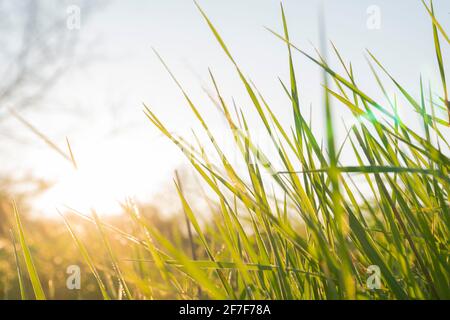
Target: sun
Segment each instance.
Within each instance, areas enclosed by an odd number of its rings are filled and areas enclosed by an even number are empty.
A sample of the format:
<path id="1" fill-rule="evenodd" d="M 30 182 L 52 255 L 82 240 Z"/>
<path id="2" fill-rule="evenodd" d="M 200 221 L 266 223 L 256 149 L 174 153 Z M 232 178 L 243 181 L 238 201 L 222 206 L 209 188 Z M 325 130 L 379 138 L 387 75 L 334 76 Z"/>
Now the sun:
<path id="1" fill-rule="evenodd" d="M 138 150 L 139 146 L 125 146 L 115 143 L 107 146 L 101 146 L 97 145 L 76 154 L 77 158 L 77 169 L 67 168 L 57 175 L 51 188 L 45 191 L 37 200 L 35 204 L 43 215 L 54 216 L 58 214 L 57 209 L 63 210 L 68 207 L 87 214 L 94 210 L 100 215 L 116 215 L 122 213 L 121 205 L 126 199 L 134 197 L 149 189 L 149 179 L 146 175 L 143 161 L 147 159 L 140 160 L 130 156 L 133 148 Z"/>
<path id="2" fill-rule="evenodd" d="M 104 215 L 112 215 L 121 213 L 120 202 L 131 196 L 126 189 L 126 183 L 122 177 L 108 165 L 93 162 L 81 167 L 77 170 L 72 170 L 62 177 L 39 199 L 41 209 L 45 215 L 52 215 L 57 208 L 66 207 L 72 208 L 84 213 L 88 213 L 92 210 Z"/>
<path id="3" fill-rule="evenodd" d="M 160 200 L 157 196 L 170 180 L 173 174 L 173 169 L 179 166 L 183 159 L 176 148 L 170 148 L 162 141 L 158 139 L 149 140 L 143 131 L 136 135 L 126 135 L 112 139 L 99 140 L 93 139 L 88 142 L 84 139 L 82 144 L 73 146 L 77 169 L 70 163 L 63 162 L 63 166 L 58 166 L 48 158 L 39 159 L 42 165 L 51 177 L 52 186 L 36 199 L 33 204 L 39 214 L 50 217 L 60 216 L 57 211 L 69 207 L 88 215 L 93 209 L 100 215 L 115 215 L 123 213 L 121 204 L 130 198 L 140 202 L 152 201 L 156 203 Z"/>

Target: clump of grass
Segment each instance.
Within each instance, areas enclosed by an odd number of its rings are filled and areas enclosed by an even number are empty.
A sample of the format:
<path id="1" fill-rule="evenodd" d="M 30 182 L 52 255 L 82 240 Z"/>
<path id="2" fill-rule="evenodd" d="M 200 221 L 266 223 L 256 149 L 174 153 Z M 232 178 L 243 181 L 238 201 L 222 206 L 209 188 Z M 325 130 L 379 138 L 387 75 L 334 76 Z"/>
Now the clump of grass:
<path id="1" fill-rule="evenodd" d="M 218 156 L 213 160 L 201 143 L 195 145 L 176 135 L 163 124 L 149 107 L 145 107 L 145 115 L 162 133 L 179 147 L 213 195 L 212 220 L 202 223 L 184 191 L 178 174 L 174 183 L 188 223 L 186 235 L 181 231 L 184 224 L 173 224 L 174 232 L 167 232 L 147 219 L 131 201 L 122 204 L 129 220 L 122 224 L 125 230 L 104 222 L 95 214 L 91 217 L 72 212 L 93 223 L 105 250 L 103 265 L 99 266 L 100 249 L 92 255 L 93 241 L 87 247 L 66 219 L 66 226 L 84 262 L 93 275 L 101 298 L 140 298 L 289 299 L 450 299 L 449 242 L 450 218 L 450 159 L 446 154 L 450 147 L 447 140 L 449 123 L 441 114 L 450 113 L 443 56 L 441 46 L 450 44 L 449 38 L 434 14 L 434 7 L 423 2 L 432 22 L 433 39 L 442 86 L 441 94 L 437 97 L 421 81 L 418 100 L 398 82 L 372 53 L 368 52 L 370 70 L 384 97 L 383 101 L 376 101 L 358 85 L 352 65 L 347 65 L 336 47 L 332 47 L 344 71 L 343 76 L 329 65 L 323 52 L 315 57 L 291 43 L 285 13 L 281 6 L 282 33 L 270 30 L 286 47 L 290 81 L 280 83 L 292 108 L 292 127 L 283 126 L 274 109 L 255 86 L 245 75 L 217 30 L 200 7 L 200 12 L 226 56 L 232 62 L 276 154 L 269 158 L 259 146 L 248 123 L 248 110 L 243 110 L 225 100 L 214 74 L 210 71 L 211 82 L 215 92 L 211 101 L 217 105 L 227 121 L 235 149 L 239 152 L 241 164 L 233 164 L 215 138 L 207 120 L 159 55 L 160 59 L 179 88 Z M 314 134 L 301 103 L 294 63 L 294 54 L 302 54 L 323 70 L 325 142 L 324 148 L 318 136 Z M 45 295 L 26 242 L 18 211 L 14 209 L 20 245 L 36 298 L 44 299 Z M 331 111 L 338 106 L 348 109 L 354 116 L 355 124 L 347 129 L 345 140 L 339 145 L 335 137 L 335 123 Z M 423 125 L 423 135 L 398 116 L 398 107 L 417 114 Z M 380 269 L 382 286 L 372 290 L 366 285 L 368 268 L 375 265 Z M 397 100 L 389 96 L 380 71 L 386 76 L 407 103 L 399 106 Z M 46 137 L 27 125 L 76 168 L 76 162 L 68 141 L 69 154 L 61 150 Z M 126 251 L 133 259 L 118 257 L 118 246 L 111 234 L 128 241 Z M 27 297 L 24 287 L 24 273 L 21 269 L 13 235 L 14 246 L 21 297 Z M 354 165 L 342 165 L 343 149 L 353 157 Z"/>
<path id="2" fill-rule="evenodd" d="M 279 299 L 352 299 L 356 298 L 437 299 L 450 299 L 449 244 L 450 160 L 443 150 L 448 150 L 448 121 L 439 117 L 449 106 L 440 38 L 444 38 L 448 46 L 448 37 L 434 15 L 434 7 L 423 2 L 432 20 L 434 44 L 443 87 L 442 96 L 436 100 L 431 92 L 427 94 L 421 81 L 420 99 L 416 100 L 369 51 L 369 63 L 375 80 L 386 100 L 377 102 L 357 84 L 351 65 L 347 65 L 334 44 L 333 49 L 345 71 L 345 76 L 336 72 L 320 54 L 315 58 L 290 42 L 286 18 L 282 7 L 283 33 L 271 32 L 286 44 L 290 79 L 289 83 L 280 83 L 292 105 L 293 128 L 282 127 L 273 109 L 254 85 L 246 77 L 219 33 L 202 9 L 198 7 L 218 43 L 233 65 L 266 131 L 278 153 L 279 159 L 269 159 L 251 135 L 252 130 L 248 127 L 244 110 L 232 106 L 223 98 L 214 75 L 210 73 L 218 104 L 227 121 L 247 172 L 245 177 L 227 158 L 195 103 L 163 62 L 184 96 L 188 105 L 205 131 L 220 160 L 213 163 L 202 151 L 204 146 L 196 146 L 171 133 L 148 106 L 144 109 L 149 120 L 184 152 L 195 169 L 214 193 L 220 210 L 214 225 L 201 228 L 187 198 L 179 191 L 183 207 L 195 230 L 198 244 L 204 248 L 204 260 L 193 260 L 157 234 L 155 238 L 171 260 L 212 298 Z M 322 147 L 318 137 L 313 134 L 310 123 L 304 118 L 294 66 L 294 53 L 301 53 L 324 70 L 326 148 Z M 331 102 L 349 109 L 357 120 L 348 130 L 345 143 L 353 152 L 354 166 L 343 166 L 340 159 L 343 146 L 336 146 Z M 397 105 L 388 94 L 379 70 L 387 76 L 407 103 L 400 108 L 408 108 L 422 119 L 425 135 L 421 135 L 398 116 Z M 368 290 L 366 269 L 375 264 L 381 269 L 382 289 Z M 354 182 L 355 173 L 363 177 L 364 183 Z M 273 184 L 282 191 L 282 196 L 272 191 Z M 261 176 L 264 170 L 270 174 L 269 182 Z M 282 169 L 272 166 L 277 160 L 284 165 Z M 361 190 L 364 184 L 371 192 Z"/>

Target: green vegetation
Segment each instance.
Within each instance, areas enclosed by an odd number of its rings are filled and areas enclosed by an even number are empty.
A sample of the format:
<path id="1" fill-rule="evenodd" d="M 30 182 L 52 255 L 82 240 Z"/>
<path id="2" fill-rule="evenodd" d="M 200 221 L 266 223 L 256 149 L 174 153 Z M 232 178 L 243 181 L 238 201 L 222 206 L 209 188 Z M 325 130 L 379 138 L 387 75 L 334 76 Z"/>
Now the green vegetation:
<path id="1" fill-rule="evenodd" d="M 200 12 L 226 56 L 233 64 L 255 110 L 244 110 L 226 101 L 212 71 L 210 75 L 217 104 L 227 121 L 235 148 L 241 153 L 241 164 L 233 165 L 192 99 L 158 55 L 186 99 L 187 104 L 208 136 L 217 156 L 206 154 L 204 145 L 195 145 L 172 133 L 149 107 L 144 108 L 150 122 L 181 149 L 211 192 L 209 220 L 201 221 L 177 177 L 175 184 L 188 224 L 187 232 L 177 219 L 162 227 L 129 201 L 122 206 L 127 215 L 116 225 L 100 220 L 94 212 L 91 218 L 72 211 L 72 219 L 81 218 L 89 221 L 89 237 L 98 234 L 98 241 L 86 241 L 67 218 L 66 224 L 69 231 L 62 236 L 68 244 L 71 236 L 79 255 L 79 262 L 94 276 L 89 281 L 97 286 L 90 295 L 83 296 L 84 283 L 79 297 L 114 299 L 192 298 L 233 299 L 450 299 L 450 167 L 447 112 L 450 115 L 442 46 L 450 44 L 448 36 L 435 17 L 433 6 L 423 2 L 430 16 L 438 69 L 442 84 L 439 97 L 420 82 L 420 92 L 412 94 L 399 83 L 373 54 L 368 51 L 368 60 L 374 79 L 384 96 L 384 101 L 376 101 L 357 84 L 351 64 L 347 64 L 334 45 L 332 49 L 341 63 L 343 75 L 327 63 L 325 52 L 315 58 L 290 42 L 287 21 L 282 7 L 283 32 L 270 31 L 286 46 L 290 80 L 280 84 L 292 106 L 292 127 L 283 126 L 276 113 L 256 87 L 245 75 L 217 30 L 199 6 Z M 304 55 L 323 70 L 325 146 L 313 132 L 303 112 L 294 65 L 295 54 Z M 17 286 L 22 297 L 46 298 L 39 278 L 42 274 L 33 262 L 33 250 L 29 249 L 25 235 L 31 228 L 23 230 L 18 213 L 14 208 L 18 238 L 26 269 L 15 248 L 8 257 L 13 264 L 16 251 Z M 248 124 L 248 114 L 255 111 L 279 158 L 271 158 L 258 145 Z M 331 114 L 333 108 L 347 108 L 354 115 L 355 123 L 348 128 L 344 142 L 339 145 L 335 137 L 336 123 Z M 367 268 L 372 265 L 380 267 L 382 287 L 371 291 L 367 286 Z M 399 108 L 416 114 L 422 121 L 424 135 L 397 115 Z M 406 104 L 399 104 L 397 98 L 389 96 L 384 78 L 390 81 Z M 350 166 L 342 164 L 343 150 L 351 154 L 354 164 Z M 32 283 L 32 292 L 24 283 Z M 274 163 L 281 163 L 283 168 L 275 167 Z M 31 247 L 40 247 L 36 240 Z"/>

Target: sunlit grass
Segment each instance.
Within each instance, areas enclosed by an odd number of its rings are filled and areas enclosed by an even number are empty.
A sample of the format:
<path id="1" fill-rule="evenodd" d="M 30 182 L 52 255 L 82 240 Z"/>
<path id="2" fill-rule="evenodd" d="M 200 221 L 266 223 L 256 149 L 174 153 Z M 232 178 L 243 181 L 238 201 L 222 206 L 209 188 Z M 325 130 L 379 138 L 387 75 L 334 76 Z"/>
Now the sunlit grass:
<path id="1" fill-rule="evenodd" d="M 291 43 L 286 16 L 281 8 L 282 32 L 269 30 L 287 49 L 287 66 L 290 72 L 289 82 L 281 82 L 280 90 L 284 91 L 292 109 L 292 126 L 283 126 L 274 107 L 269 104 L 254 84 L 246 77 L 213 23 L 199 6 L 200 12 L 225 55 L 232 62 L 254 110 L 243 109 L 224 98 L 218 80 L 210 70 L 211 84 L 215 91 L 214 100 L 228 124 L 234 146 L 240 156 L 240 164 L 233 164 L 198 107 L 157 52 L 159 58 L 180 90 L 207 137 L 215 155 L 205 153 L 206 145 L 189 143 L 187 139 L 178 136 L 159 119 L 150 106 L 145 106 L 145 114 L 153 125 L 180 148 L 211 193 L 211 219 L 202 222 L 184 190 L 182 181 L 175 179 L 175 186 L 187 223 L 181 219 L 172 225 L 172 230 L 164 229 L 147 217 L 130 200 L 122 205 L 127 223 L 118 227 L 101 220 L 96 213 L 71 212 L 95 225 L 98 243 L 85 243 L 69 218 L 65 218 L 66 226 L 83 262 L 92 273 L 101 299 L 148 299 L 165 297 L 206 299 L 450 299 L 449 242 L 450 220 L 450 159 L 447 154 L 449 148 L 448 103 L 444 59 L 441 46 L 449 44 L 447 35 L 435 17 L 433 7 L 423 2 L 430 15 L 438 69 L 442 85 L 438 95 L 421 81 L 420 92 L 409 93 L 371 52 L 367 54 L 374 81 L 384 96 L 383 102 L 373 98 L 358 85 L 352 65 L 346 62 L 333 44 L 332 51 L 341 63 L 343 74 L 338 73 L 326 60 L 325 44 L 316 57 Z M 305 118 L 294 63 L 298 53 L 323 69 L 323 98 L 325 140 L 314 134 L 310 121 Z M 23 284 L 29 277 L 35 298 L 44 300 L 45 294 L 28 245 L 17 209 L 14 205 L 17 233 L 26 268 L 22 268 L 15 248 L 21 298 L 31 297 Z M 267 156 L 259 146 L 248 121 L 249 114 L 257 114 L 276 155 Z M 356 120 L 347 130 L 344 142 L 336 140 L 336 122 L 331 113 L 338 108 L 347 108 Z M 374 290 L 367 287 L 367 268 L 374 265 L 381 269 L 382 287 Z M 398 116 L 398 108 L 415 114 L 422 120 L 423 134 Z M 392 84 L 405 103 L 399 104 L 385 89 Z M 352 165 L 342 165 L 343 149 L 353 161 Z M 64 156 L 75 165 L 75 158 L 69 145 L 69 156 Z"/>
<path id="2" fill-rule="evenodd" d="M 244 75 L 219 33 L 203 11 L 199 8 L 218 43 L 234 65 L 251 101 L 275 147 L 284 166 L 282 170 L 274 168 L 252 137 L 245 118 L 246 110 L 234 109 L 223 99 L 216 81 L 211 73 L 217 97 L 248 170 L 248 177 L 240 176 L 227 159 L 197 108 L 178 82 L 186 101 L 210 138 L 222 162 L 211 164 L 198 148 L 173 135 L 149 108 L 145 110 L 150 120 L 185 152 L 194 167 L 216 194 L 222 216 L 216 220 L 218 232 L 211 233 L 195 228 L 209 259 L 215 263 L 217 283 L 228 297 L 287 299 L 297 298 L 322 299 L 377 297 L 382 298 L 448 298 L 450 293 L 448 283 L 449 159 L 441 150 L 440 144 L 448 145 L 441 130 L 448 130 L 448 121 L 435 116 L 445 110 L 447 97 L 443 63 L 438 34 L 438 24 L 431 9 L 436 54 L 445 94 L 441 101 L 434 101 L 421 90 L 421 101 L 416 101 L 386 70 L 370 52 L 371 66 L 375 65 L 390 78 L 408 104 L 400 107 L 409 108 L 422 117 L 426 135 L 422 137 L 396 115 L 396 106 L 375 101 L 357 85 L 351 66 L 347 66 L 335 47 L 335 52 L 347 74 L 343 76 L 334 71 L 320 55 L 317 59 L 290 43 L 286 19 L 283 11 L 283 34 L 271 31 L 287 45 L 290 74 L 289 84 L 282 84 L 292 104 L 294 128 L 283 128 L 272 110 L 255 87 Z M 326 147 L 322 147 L 302 114 L 293 59 L 293 52 L 301 53 L 324 70 Z M 332 102 L 348 108 L 360 121 L 349 129 L 347 142 L 353 149 L 354 166 L 340 166 L 340 154 L 334 136 Z M 383 289 L 376 291 L 367 290 L 365 269 L 371 265 L 380 266 L 383 277 Z M 370 194 L 359 191 L 362 186 L 354 183 L 353 174 L 362 174 L 371 190 Z M 188 274 L 201 271 L 198 261 L 180 262 Z M 225 248 L 219 259 L 213 253 L 205 237 L 211 237 L 210 242 L 222 244 Z M 299 218 L 305 224 L 305 231 L 302 235 L 291 221 Z M 271 184 L 276 184 L 284 193 L 281 199 L 271 192 Z M 376 69 L 371 67 L 382 92 L 386 92 Z M 261 173 L 268 169 L 273 181 L 263 181 Z M 185 211 L 191 211 L 187 200 L 180 193 Z M 250 271 L 250 265 L 266 269 L 260 272 Z M 247 219 L 251 220 L 252 232 L 246 231 Z M 190 221 L 196 226 L 195 214 L 189 214 Z M 224 271 L 230 281 L 224 284 L 222 280 Z M 231 270 L 221 267 L 231 262 Z"/>

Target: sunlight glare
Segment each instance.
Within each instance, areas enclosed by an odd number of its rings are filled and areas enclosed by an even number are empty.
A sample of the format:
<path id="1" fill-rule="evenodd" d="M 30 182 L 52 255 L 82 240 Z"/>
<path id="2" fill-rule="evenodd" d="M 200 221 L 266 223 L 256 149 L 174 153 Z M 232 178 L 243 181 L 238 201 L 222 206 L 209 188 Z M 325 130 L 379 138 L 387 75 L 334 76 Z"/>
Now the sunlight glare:
<path id="1" fill-rule="evenodd" d="M 63 175 L 59 175 L 53 186 L 38 199 L 38 206 L 43 215 L 53 216 L 57 214 L 57 209 L 71 208 L 88 215 L 93 209 L 100 215 L 116 215 L 122 213 L 121 204 L 128 198 L 133 198 L 140 195 L 147 196 L 157 187 L 158 181 L 163 178 L 164 172 L 159 169 L 158 159 L 150 154 L 145 155 L 141 150 L 141 157 L 132 157 L 136 149 L 142 149 L 142 146 L 130 144 L 123 145 L 117 141 L 101 148 L 97 145 L 97 152 L 88 151 L 84 152 L 84 157 L 78 154 L 79 158 L 77 162 L 78 170 L 72 168 L 65 170 Z"/>

